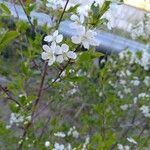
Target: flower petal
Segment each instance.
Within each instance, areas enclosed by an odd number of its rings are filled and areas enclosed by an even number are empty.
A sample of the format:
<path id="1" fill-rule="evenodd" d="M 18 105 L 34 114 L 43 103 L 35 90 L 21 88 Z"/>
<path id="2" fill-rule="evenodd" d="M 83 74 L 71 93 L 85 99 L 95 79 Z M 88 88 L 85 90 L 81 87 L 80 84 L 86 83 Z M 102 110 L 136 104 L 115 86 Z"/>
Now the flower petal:
<path id="1" fill-rule="evenodd" d="M 67 57 L 71 59 L 76 59 L 77 57 L 76 53 L 72 51 L 68 51 L 70 52 L 67 52 Z"/>
<path id="2" fill-rule="evenodd" d="M 81 38 L 77 36 L 72 36 L 74 37 L 71 37 L 72 42 L 75 44 L 80 44 L 81 42 Z"/>
<path id="3" fill-rule="evenodd" d="M 57 44 L 58 43 L 62 42 L 63 39 L 63 35 L 61 34 L 57 36 L 56 39 Z"/>
<path id="4" fill-rule="evenodd" d="M 90 45 L 88 41 L 83 41 L 82 44 L 85 49 L 89 49 L 89 48 Z"/>
<path id="5" fill-rule="evenodd" d="M 51 51 L 51 48 L 47 45 L 43 45 L 43 47 L 42 47 L 44 51 L 49 52 L 47 51 Z"/>
<path id="6" fill-rule="evenodd" d="M 71 15 L 70 19 L 73 21 L 78 21 L 79 19 L 79 17 L 78 16 L 73 14 L 74 15 Z"/>
<path id="7" fill-rule="evenodd" d="M 50 66 L 55 62 L 56 58 L 55 56 L 51 56 L 53 57 L 49 58 L 48 65 Z"/>
<path id="8" fill-rule="evenodd" d="M 95 46 L 99 46 L 100 44 L 100 43 L 97 39 L 93 38 L 90 42 L 90 45 Z"/>
<path id="9" fill-rule="evenodd" d="M 60 46 L 57 46 L 55 49 L 55 54 L 57 55 L 61 55 L 62 54 L 62 50 Z"/>
<path id="10" fill-rule="evenodd" d="M 58 36 L 58 32 L 59 33 L 57 29 L 53 34 L 53 38 L 54 37 Z"/>
<path id="11" fill-rule="evenodd" d="M 63 50 L 61 51 L 65 53 L 69 51 L 69 46 L 66 44 L 62 44 L 61 49 Z"/>
<path id="12" fill-rule="evenodd" d="M 84 18 L 85 20 L 84 15 L 81 15 L 80 17 L 80 21 L 82 25 L 84 22 Z"/>
<path id="13" fill-rule="evenodd" d="M 41 56 L 43 60 L 48 60 L 48 56 L 46 52 L 42 52 Z"/>
<path id="14" fill-rule="evenodd" d="M 44 37 L 44 41 L 49 42 L 51 42 L 53 38 L 51 35 L 46 36 Z"/>
<path id="15" fill-rule="evenodd" d="M 60 55 L 56 57 L 56 62 L 61 63 L 65 60 L 64 59 L 62 55 Z"/>

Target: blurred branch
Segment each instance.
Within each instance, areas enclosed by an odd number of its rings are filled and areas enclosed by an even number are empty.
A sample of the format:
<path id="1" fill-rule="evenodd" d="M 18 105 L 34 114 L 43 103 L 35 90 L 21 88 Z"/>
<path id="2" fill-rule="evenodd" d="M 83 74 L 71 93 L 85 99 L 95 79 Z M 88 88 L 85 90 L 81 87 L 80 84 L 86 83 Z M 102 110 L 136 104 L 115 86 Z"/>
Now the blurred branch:
<path id="1" fill-rule="evenodd" d="M 35 27 L 31 20 L 31 18 L 26 11 L 25 7 L 22 1 L 23 0 L 18 0 L 27 18 L 29 23 L 30 24 L 33 31 L 34 33 L 35 31 Z"/>
<path id="2" fill-rule="evenodd" d="M 63 12 L 62 12 L 57 24 L 56 28 L 58 29 L 59 26 L 62 20 L 66 10 L 67 6 L 69 2 L 69 0 L 67 0 L 65 6 L 63 10 Z"/>
<path id="3" fill-rule="evenodd" d="M 4 86 L 0 85 L 0 89 L 7 95 L 7 99 L 9 99 L 14 102 L 21 107 L 23 106 L 13 97 L 11 93 L 8 89 L 7 87 L 2 87 Z"/>

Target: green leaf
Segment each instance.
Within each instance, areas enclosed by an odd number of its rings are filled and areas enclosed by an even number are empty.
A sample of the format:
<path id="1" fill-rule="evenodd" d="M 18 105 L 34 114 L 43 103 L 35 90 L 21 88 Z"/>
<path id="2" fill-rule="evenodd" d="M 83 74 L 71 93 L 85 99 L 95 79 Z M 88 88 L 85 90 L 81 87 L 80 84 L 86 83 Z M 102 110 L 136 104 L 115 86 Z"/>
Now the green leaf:
<path id="1" fill-rule="evenodd" d="M 0 39 L 0 53 L 3 48 L 4 48 L 13 40 L 18 36 L 19 36 L 19 33 L 16 31 L 10 31 L 6 32 L 4 36 L 1 38 Z"/>
<path id="2" fill-rule="evenodd" d="M 108 1 L 105 0 L 105 1 L 100 9 L 99 13 L 99 17 L 100 19 L 109 8 L 110 6 L 110 3 L 112 2 Z"/>
<path id="3" fill-rule="evenodd" d="M 11 13 L 9 9 L 5 4 L 1 3 L 0 6 L 0 7 L 5 14 L 10 15 Z"/>
<path id="4" fill-rule="evenodd" d="M 79 81 L 84 80 L 84 77 L 80 76 L 77 76 L 69 78 L 70 81 L 75 82 L 81 82 Z"/>
<path id="5" fill-rule="evenodd" d="M 23 62 L 22 67 L 21 65 L 21 70 L 23 74 L 27 77 L 30 75 L 30 68 L 28 63 L 27 62 Z"/>
<path id="6" fill-rule="evenodd" d="M 92 13 L 94 18 L 98 18 L 99 14 L 99 5 L 95 6 L 95 2 L 94 2 L 91 7 Z"/>
<path id="7" fill-rule="evenodd" d="M 77 8 L 81 5 L 79 4 L 76 5 L 71 7 L 70 7 L 68 11 L 66 12 L 71 13 L 76 12 Z"/>

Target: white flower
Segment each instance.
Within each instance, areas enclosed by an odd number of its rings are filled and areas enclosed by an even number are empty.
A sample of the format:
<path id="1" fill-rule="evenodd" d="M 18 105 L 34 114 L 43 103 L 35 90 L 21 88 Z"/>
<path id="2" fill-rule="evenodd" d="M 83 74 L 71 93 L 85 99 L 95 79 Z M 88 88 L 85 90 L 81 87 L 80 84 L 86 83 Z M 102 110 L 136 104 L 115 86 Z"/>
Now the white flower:
<path id="1" fill-rule="evenodd" d="M 57 29 L 52 35 L 45 36 L 44 41 L 49 42 L 53 42 L 58 43 L 62 42 L 63 39 L 63 35 L 61 33 L 60 35 Z"/>
<path id="2" fill-rule="evenodd" d="M 74 22 L 70 24 L 70 27 L 74 29 L 81 27 L 84 22 L 84 16 L 80 15 L 82 16 L 78 16 L 73 14 L 70 18 L 73 22 L 74 20 Z"/>
<path id="3" fill-rule="evenodd" d="M 15 113 L 11 113 L 10 120 L 10 126 L 14 124 L 15 122 L 18 126 L 18 123 L 22 123 L 24 121 L 24 117 L 22 116 L 20 115 L 22 114 Z"/>
<path id="4" fill-rule="evenodd" d="M 131 83 L 135 86 L 139 86 L 140 85 L 140 81 L 138 80 L 132 80 Z"/>
<path id="5" fill-rule="evenodd" d="M 43 60 L 48 60 L 48 65 L 50 66 L 55 62 L 56 58 L 54 54 L 56 46 L 55 44 L 52 44 L 50 48 L 48 45 L 43 45 L 44 52 L 42 52 L 41 56 Z"/>
<path id="6" fill-rule="evenodd" d="M 130 137 L 126 139 L 131 143 L 136 144 L 138 143 L 132 138 Z"/>
<path id="7" fill-rule="evenodd" d="M 64 138 L 66 136 L 65 133 L 61 132 L 56 132 L 58 133 L 54 133 L 54 136 L 60 137 Z"/>
<path id="8" fill-rule="evenodd" d="M 110 30 L 115 27 L 116 27 L 117 23 L 118 19 L 117 21 L 116 12 L 116 8 L 117 10 L 119 6 L 116 4 L 112 3 L 110 6 L 109 10 L 105 13 L 103 17 L 107 19 L 108 20 L 107 24 L 107 28 Z"/>
<path id="9" fill-rule="evenodd" d="M 143 105 L 140 109 L 144 115 L 146 117 L 150 117 L 150 111 L 149 106 L 147 106 Z"/>
<path id="10" fill-rule="evenodd" d="M 11 127 L 11 125 L 6 125 L 6 129 L 10 129 Z"/>
<path id="11" fill-rule="evenodd" d="M 65 150 L 65 146 L 63 144 L 55 143 L 54 148 L 51 150 Z"/>
<path id="12" fill-rule="evenodd" d="M 99 41 L 97 39 L 96 41 L 95 35 L 96 37 L 96 32 L 95 32 L 91 30 L 86 30 L 84 26 L 83 26 L 79 28 L 79 32 L 77 29 L 78 32 L 77 35 L 76 35 L 71 38 L 73 43 L 77 44 L 81 44 L 85 47 L 83 48 L 89 49 L 90 45 L 93 46 L 98 46 L 99 45 Z"/>
<path id="13" fill-rule="evenodd" d="M 69 136 L 73 135 L 72 136 L 72 137 L 77 138 L 79 137 L 79 132 L 77 131 L 75 126 L 74 126 L 70 128 L 67 134 Z"/>
<path id="14" fill-rule="evenodd" d="M 56 50 L 55 51 L 56 56 L 57 54 L 56 60 L 57 62 L 62 63 L 63 61 L 67 61 L 69 59 L 76 59 L 77 56 L 75 52 L 71 51 L 69 51 L 69 46 L 66 44 L 62 44 L 61 46 L 57 46 Z"/>
<path id="15" fill-rule="evenodd" d="M 150 76 L 146 76 L 144 80 L 144 82 L 146 86 L 150 86 Z"/>
<path id="16" fill-rule="evenodd" d="M 117 144 L 118 148 L 118 150 L 129 150 L 130 149 L 128 145 L 123 146 L 122 144 Z"/>
<path id="17" fill-rule="evenodd" d="M 49 147 L 50 146 L 50 142 L 48 141 L 45 142 L 45 147 Z"/>
<path id="18" fill-rule="evenodd" d="M 126 105 L 122 105 L 119 107 L 123 110 L 127 110 L 129 106 L 127 105 L 129 104 L 124 104 Z"/>
<path id="19" fill-rule="evenodd" d="M 87 145 L 89 144 L 90 140 L 89 136 L 87 136 L 85 140 L 85 143 L 83 145 L 82 150 L 87 150 Z"/>
<path id="20" fill-rule="evenodd" d="M 47 0 L 48 4 L 47 2 L 46 6 L 51 8 L 55 10 L 61 8 L 62 8 L 62 0 L 56 0 L 58 1 L 54 0 Z"/>
<path id="21" fill-rule="evenodd" d="M 138 98 L 148 98 L 150 96 L 148 94 L 144 93 L 140 93 L 139 95 L 138 93 Z"/>
<path id="22" fill-rule="evenodd" d="M 75 130 L 72 132 L 72 136 L 77 139 L 79 136 L 79 132 Z"/>
<path id="23" fill-rule="evenodd" d="M 87 17 L 88 17 L 88 14 L 90 10 L 90 5 L 80 5 L 77 9 L 77 13 L 80 15 Z"/>
<path id="24" fill-rule="evenodd" d="M 32 117 L 31 116 L 27 116 L 26 119 L 29 121 L 31 121 Z"/>
<path id="25" fill-rule="evenodd" d="M 143 51 L 141 60 L 140 65 L 144 67 L 145 70 L 149 70 L 150 68 L 150 46 L 146 46 L 148 47 L 144 50 Z"/>
<path id="26" fill-rule="evenodd" d="M 118 148 L 118 150 L 124 150 L 123 145 L 119 144 L 117 144 Z"/>

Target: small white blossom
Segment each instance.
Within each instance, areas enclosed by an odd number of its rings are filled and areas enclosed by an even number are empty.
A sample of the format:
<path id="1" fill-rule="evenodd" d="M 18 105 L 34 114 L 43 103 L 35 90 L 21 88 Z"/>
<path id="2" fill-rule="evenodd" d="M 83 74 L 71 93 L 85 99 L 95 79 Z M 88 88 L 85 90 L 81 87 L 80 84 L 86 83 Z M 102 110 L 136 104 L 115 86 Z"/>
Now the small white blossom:
<path id="1" fill-rule="evenodd" d="M 79 31 L 78 31 L 77 35 L 73 36 L 72 35 L 72 39 L 71 37 L 73 43 L 76 44 L 82 44 L 85 49 L 89 49 L 90 46 L 98 46 L 99 45 L 99 41 L 97 40 L 95 36 L 96 36 L 96 32 L 95 32 L 91 30 L 86 30 L 85 27 L 80 27 Z"/>
<path id="2" fill-rule="evenodd" d="M 54 148 L 51 150 L 65 150 L 65 146 L 63 144 L 55 143 Z"/>
<path id="3" fill-rule="evenodd" d="M 127 105 L 129 104 L 124 104 L 126 105 L 122 105 L 119 107 L 123 110 L 127 110 L 129 106 Z"/>
<path id="4" fill-rule="evenodd" d="M 56 56 L 57 54 L 56 61 L 57 62 L 62 63 L 63 61 L 67 61 L 69 59 L 76 59 L 77 56 L 75 52 L 71 51 L 69 51 L 69 46 L 66 44 L 62 44 L 61 46 L 57 46 L 56 50 L 55 51 Z"/>
<path id="5" fill-rule="evenodd" d="M 45 142 L 45 147 L 49 147 L 50 146 L 50 142 L 48 141 Z"/>
<path id="6" fill-rule="evenodd" d="M 24 121 L 24 117 L 20 114 L 16 113 L 11 113 L 10 120 L 10 125 L 16 124 L 17 126 L 20 122 L 21 123 Z"/>
<path id="7" fill-rule="evenodd" d="M 144 82 L 146 86 L 150 86 L 150 76 L 146 76 L 144 80 Z"/>
<path id="8" fill-rule="evenodd" d="M 61 33 L 60 35 L 57 29 L 52 35 L 45 36 L 44 41 L 49 42 L 59 43 L 62 42 L 63 38 L 63 36 Z"/>
<path id="9" fill-rule="evenodd" d="M 11 127 L 11 125 L 6 125 L 6 129 L 10 129 Z"/>
<path id="10" fill-rule="evenodd" d="M 69 136 L 73 135 L 72 136 L 72 137 L 77 138 L 79 137 L 79 132 L 77 131 L 75 126 L 74 126 L 70 128 L 67 134 Z"/>
<path id="11" fill-rule="evenodd" d="M 118 150 L 129 150 L 130 149 L 128 145 L 123 146 L 122 144 L 117 144 L 118 148 Z"/>
<path id="12" fill-rule="evenodd" d="M 77 139 L 79 136 L 79 132 L 75 130 L 72 132 L 72 136 Z"/>
<path id="13" fill-rule="evenodd" d="M 130 143 L 137 144 L 137 143 L 132 137 L 128 137 L 127 139 Z"/>
<path id="14" fill-rule="evenodd" d="M 42 52 L 41 56 L 43 60 L 48 60 L 48 65 L 50 66 L 55 62 L 56 58 L 54 54 L 55 52 L 56 45 L 54 44 L 52 44 L 50 48 L 48 45 L 43 45 L 44 52 Z"/>
<path id="15" fill-rule="evenodd" d="M 27 116 L 26 119 L 29 121 L 31 121 L 32 117 L 31 119 L 31 116 Z"/>
<path id="16" fill-rule="evenodd" d="M 46 6 L 51 8 L 55 10 L 61 8 L 62 6 L 62 0 L 56 0 L 58 1 L 54 0 L 47 0 L 48 4 L 47 2 Z"/>
<path id="17" fill-rule="evenodd" d="M 88 14 L 90 10 L 90 6 L 88 5 L 80 5 L 77 9 L 77 13 L 80 15 L 87 17 L 88 17 Z"/>
<path id="18" fill-rule="evenodd" d="M 140 109 L 144 115 L 146 117 L 150 117 L 150 111 L 149 106 L 147 106 L 143 105 Z"/>
<path id="19" fill-rule="evenodd" d="M 56 132 L 58 133 L 54 133 L 54 137 L 55 136 L 63 138 L 66 136 L 64 132 Z"/>
<path id="20" fill-rule="evenodd" d="M 83 145 L 82 150 L 87 150 L 87 145 L 89 144 L 90 140 L 89 136 L 87 136 L 84 144 Z"/>
<path id="21" fill-rule="evenodd" d="M 140 81 L 138 80 L 132 80 L 131 83 L 135 86 L 139 86 L 140 85 Z"/>
<path id="22" fill-rule="evenodd" d="M 70 27 L 74 29 L 76 29 L 80 27 L 82 27 L 82 25 L 84 22 L 84 16 L 78 16 L 73 14 L 70 18 L 70 19 L 74 22 L 70 24 Z"/>

